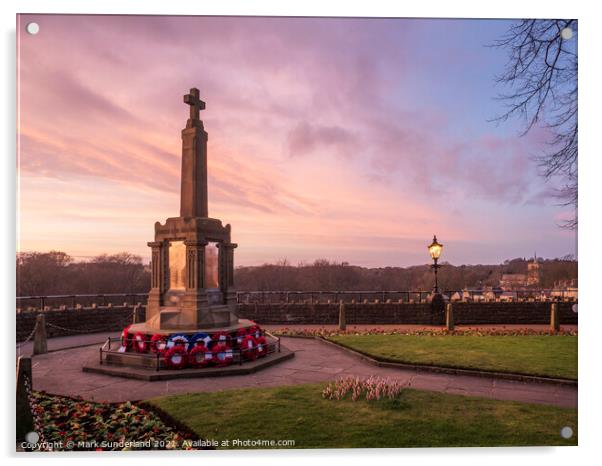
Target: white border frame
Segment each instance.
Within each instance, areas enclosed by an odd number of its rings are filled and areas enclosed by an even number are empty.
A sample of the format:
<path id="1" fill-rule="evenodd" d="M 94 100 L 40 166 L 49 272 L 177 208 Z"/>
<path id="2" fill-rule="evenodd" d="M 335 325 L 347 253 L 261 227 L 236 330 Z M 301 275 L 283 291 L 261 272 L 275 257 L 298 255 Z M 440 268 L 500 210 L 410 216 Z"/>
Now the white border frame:
<path id="1" fill-rule="evenodd" d="M 14 348 L 14 305 L 15 204 L 15 120 L 16 110 L 15 31 L 15 13 L 162 14 L 308 16 L 365 16 L 503 18 L 526 17 L 548 18 L 559 17 L 580 19 L 580 66 L 579 75 L 580 97 L 580 133 L 579 214 L 580 228 L 578 236 L 580 255 L 579 274 L 580 288 L 579 403 L 579 447 L 552 448 L 430 449 L 319 450 L 263 452 L 210 452 L 194 456 L 201 461 L 221 461 L 227 459 L 248 464 L 281 464 L 284 459 L 300 465 L 317 458 L 344 461 L 349 464 L 363 464 L 369 456 L 380 456 L 379 461 L 398 461 L 402 459 L 452 464 L 481 464 L 485 458 L 492 465 L 518 461 L 530 462 L 543 459 L 550 464 L 578 463 L 599 454 L 596 450 L 600 428 L 600 384 L 599 361 L 602 320 L 602 310 L 596 299 L 598 291 L 595 266 L 600 263 L 600 187 L 601 159 L 598 141 L 601 73 L 600 64 L 601 38 L 599 17 L 595 13 L 595 2 L 558 1 L 534 2 L 511 0 L 496 3 L 465 0 L 397 3 L 375 0 L 369 1 L 347 0 L 341 3 L 310 0 L 291 2 L 260 0 L 231 0 L 227 2 L 136 0 L 71 1 L 67 0 L 23 0 L 17 3 L 11 0 L 2 2 L 3 56 L 2 78 L 3 108 L 1 129 L 4 143 L 2 214 L 5 226 L 2 232 L 2 274 L 1 278 L 5 339 L 12 347 L 4 349 L 10 369 L 14 375 L 14 358 L 9 349 Z M 13 444 L 14 380 L 4 377 L 3 396 L 7 415 L 0 434 L 6 455 L 15 457 Z M 185 451 L 152 455 L 144 454 L 127 455 L 138 457 L 149 464 L 157 464 L 170 457 L 178 457 L 180 461 L 191 461 Z M 55 454 L 38 460 L 54 462 L 63 461 L 64 455 Z M 81 460 L 84 455 L 88 461 L 96 455 L 68 454 Z"/>

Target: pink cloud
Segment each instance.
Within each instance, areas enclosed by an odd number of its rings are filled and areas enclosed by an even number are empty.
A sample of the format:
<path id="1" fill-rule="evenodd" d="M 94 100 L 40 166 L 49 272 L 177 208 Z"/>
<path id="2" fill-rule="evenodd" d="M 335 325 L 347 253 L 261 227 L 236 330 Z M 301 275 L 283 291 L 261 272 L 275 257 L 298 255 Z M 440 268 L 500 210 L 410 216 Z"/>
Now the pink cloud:
<path id="1" fill-rule="evenodd" d="M 271 254 L 266 238 L 277 232 L 281 246 L 296 236 L 299 250 L 337 251 L 397 235 L 407 241 L 445 230 L 449 238 L 473 234 L 453 225 L 458 211 L 478 199 L 496 206 L 523 203 L 541 194 L 541 185 L 532 187 L 533 165 L 528 158 L 537 138 L 518 138 L 487 132 L 454 134 L 454 116 L 427 104 L 409 91 L 419 62 L 407 46 L 418 24 L 412 21 L 399 28 L 394 20 L 318 20 L 259 18 L 72 16 L 25 16 L 22 22 L 35 19 L 42 25 L 40 36 L 19 35 L 20 107 L 20 173 L 23 178 L 68 181 L 85 179 L 89 193 L 83 193 L 80 183 L 67 195 L 99 201 L 92 193 L 101 182 L 119 186 L 142 203 L 164 199 L 173 207 L 179 194 L 180 133 L 187 115 L 181 97 L 191 85 L 199 87 L 208 107 L 202 114 L 209 136 L 209 213 L 224 217 L 255 249 Z M 47 210 L 68 208 L 67 197 L 56 203 L 31 183 L 23 194 L 29 205 L 46 206 Z M 136 227 L 142 228 L 177 212 L 149 211 Z M 81 226 L 65 224 L 63 230 L 75 238 Z M 117 210 L 120 199 L 117 192 L 113 200 Z M 69 183 L 60 183 L 61 189 L 69 191 Z M 147 242 L 146 232 L 136 241 Z"/>
<path id="2" fill-rule="evenodd" d="M 323 126 L 313 125 L 307 122 L 301 122 L 294 127 L 288 135 L 288 141 L 289 153 L 293 156 L 304 155 L 317 150 L 321 150 L 325 147 L 334 149 L 336 153 L 344 157 L 350 157 L 354 146 L 357 142 L 355 136 L 340 126 Z"/>

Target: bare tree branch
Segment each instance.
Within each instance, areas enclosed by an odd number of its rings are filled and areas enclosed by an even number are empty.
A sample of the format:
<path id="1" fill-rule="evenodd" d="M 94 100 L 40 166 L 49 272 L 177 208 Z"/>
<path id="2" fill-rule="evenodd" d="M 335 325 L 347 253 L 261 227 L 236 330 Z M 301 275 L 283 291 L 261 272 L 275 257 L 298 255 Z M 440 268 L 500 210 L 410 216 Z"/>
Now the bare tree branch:
<path id="1" fill-rule="evenodd" d="M 554 178 L 562 179 L 565 184 L 557 193 L 560 205 L 577 207 L 578 200 L 577 179 L 578 145 L 578 127 L 577 74 L 578 70 L 577 49 L 577 39 L 578 21 L 570 19 L 542 20 L 525 19 L 516 22 L 509 29 L 506 34 L 491 46 L 507 49 L 509 57 L 505 70 L 497 79 L 498 84 L 509 88 L 510 92 L 501 94 L 497 98 L 506 103 L 506 111 L 494 119 L 494 121 L 505 121 L 512 117 L 520 117 L 524 122 L 523 136 L 535 126 L 545 127 L 550 130 L 552 137 L 548 144 L 549 149 L 536 158 L 543 177 L 548 181 Z M 576 229 L 577 225 L 577 216 L 576 212 L 573 218 L 561 226 L 564 228 Z M 566 41 L 562 36 L 562 31 L 569 27 L 573 32 L 573 37 Z"/>

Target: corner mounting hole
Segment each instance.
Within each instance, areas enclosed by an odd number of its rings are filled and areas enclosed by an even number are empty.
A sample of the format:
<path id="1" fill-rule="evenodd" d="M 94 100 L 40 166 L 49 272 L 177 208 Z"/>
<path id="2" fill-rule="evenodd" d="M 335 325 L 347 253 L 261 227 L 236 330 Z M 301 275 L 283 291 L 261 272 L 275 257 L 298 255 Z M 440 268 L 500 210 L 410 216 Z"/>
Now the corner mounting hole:
<path id="1" fill-rule="evenodd" d="M 565 439 L 570 439 L 573 435 L 573 430 L 571 427 L 567 426 L 566 426 L 562 428 L 560 432 L 561 436 Z"/>
<path id="2" fill-rule="evenodd" d="M 572 28 L 568 27 L 566 27 L 561 30 L 561 38 L 564 40 L 570 40 L 573 36 L 573 32 Z"/>
<path id="3" fill-rule="evenodd" d="M 26 25 L 26 31 L 31 35 L 37 35 L 40 29 L 39 24 L 35 22 L 31 22 Z"/>

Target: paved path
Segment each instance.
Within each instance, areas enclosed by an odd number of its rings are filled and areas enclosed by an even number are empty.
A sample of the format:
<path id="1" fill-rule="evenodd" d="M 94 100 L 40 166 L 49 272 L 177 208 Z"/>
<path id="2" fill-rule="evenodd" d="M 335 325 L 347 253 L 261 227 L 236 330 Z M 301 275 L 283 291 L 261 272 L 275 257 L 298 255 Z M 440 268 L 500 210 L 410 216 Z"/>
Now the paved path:
<path id="1" fill-rule="evenodd" d="M 248 387 L 267 387 L 315 382 L 325 382 L 344 375 L 364 376 L 375 375 L 400 379 L 407 387 L 448 393 L 553 405 L 572 408 L 577 407 L 577 387 L 500 380 L 489 377 L 481 377 L 426 373 L 409 370 L 378 367 L 350 355 L 342 350 L 312 339 L 282 338 L 282 344 L 296 353 L 294 358 L 254 374 L 216 378 L 204 378 L 149 382 L 81 372 L 81 367 L 89 358 L 98 358 L 98 346 L 93 346 L 59 350 L 33 358 L 33 370 L 34 388 L 52 393 L 73 396 L 81 396 L 87 399 L 112 402 L 143 399 L 170 394 L 211 391 Z M 88 335 L 87 340 L 102 341 L 107 335 Z M 87 339 L 80 337 L 72 337 L 82 345 Z M 68 337 L 63 340 L 62 345 L 69 344 Z"/>
<path id="2" fill-rule="evenodd" d="M 120 332 L 115 332 L 113 333 L 105 333 L 81 334 L 69 336 L 49 338 L 47 341 L 47 347 L 49 351 L 56 351 L 61 349 L 78 347 L 96 344 L 101 345 L 109 337 L 115 338 L 120 336 Z M 17 345 L 16 354 L 17 356 L 24 355 L 32 355 L 33 351 L 33 341 L 29 341 L 20 345 Z"/>

